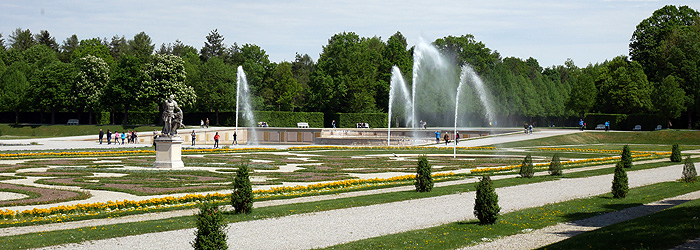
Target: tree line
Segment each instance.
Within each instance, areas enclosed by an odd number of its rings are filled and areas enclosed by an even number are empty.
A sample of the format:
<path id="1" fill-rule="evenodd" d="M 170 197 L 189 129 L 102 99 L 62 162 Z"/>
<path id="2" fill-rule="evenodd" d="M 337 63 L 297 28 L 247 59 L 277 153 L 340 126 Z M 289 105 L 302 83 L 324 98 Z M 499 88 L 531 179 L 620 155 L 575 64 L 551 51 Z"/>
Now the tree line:
<path id="1" fill-rule="evenodd" d="M 60 43 L 45 30 L 35 33 L 27 29 L 18 28 L 5 38 L 0 33 L 0 110 L 18 113 L 22 111 L 59 112 L 99 112 L 124 113 L 124 123 L 128 123 L 128 113 L 135 111 L 153 111 L 170 94 L 175 94 L 185 112 L 215 112 L 235 110 L 236 68 L 241 65 L 246 72 L 252 95 L 254 109 L 261 110 L 361 113 L 387 112 L 391 67 L 395 65 L 408 77 L 412 74 L 414 47 L 409 47 L 404 36 L 398 31 L 385 41 L 378 37 L 362 37 L 353 32 L 343 32 L 331 36 L 315 63 L 308 54 L 296 54 L 294 61 L 271 62 L 264 49 L 254 44 L 227 45 L 218 30 L 212 30 L 199 50 L 178 40 L 173 43 L 162 43 L 158 49 L 146 32 L 142 32 L 129 39 L 116 35 L 111 38 L 91 38 L 80 40 L 74 34 Z M 604 62 L 578 67 L 570 58 L 561 65 L 542 67 L 535 58 L 503 57 L 470 34 L 438 38 L 431 43 L 453 61 L 456 67 L 469 63 L 482 78 L 491 94 L 499 120 L 515 123 L 537 117 L 552 121 L 573 117 L 581 117 L 586 113 L 657 114 L 667 119 L 687 118 L 687 127 L 700 127 L 696 120 L 700 104 L 700 24 L 698 11 L 685 6 L 668 5 L 652 13 L 650 17 L 641 21 L 631 35 L 629 56 L 620 55 Z"/>

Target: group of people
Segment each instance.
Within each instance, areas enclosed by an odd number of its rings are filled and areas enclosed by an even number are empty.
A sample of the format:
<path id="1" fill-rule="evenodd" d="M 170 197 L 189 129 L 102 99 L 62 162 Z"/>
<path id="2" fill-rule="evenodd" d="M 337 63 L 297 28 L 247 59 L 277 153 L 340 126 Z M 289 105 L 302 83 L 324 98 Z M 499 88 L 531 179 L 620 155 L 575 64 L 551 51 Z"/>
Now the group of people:
<path id="1" fill-rule="evenodd" d="M 219 146 L 220 134 L 219 136 L 218 132 L 215 132 L 214 138 L 214 148 L 218 148 Z M 191 146 L 195 146 L 197 134 L 196 134 L 195 130 L 192 130 L 191 135 Z M 232 145 L 238 145 L 237 140 L 237 132 L 234 131 L 233 136 L 233 140 Z"/>
<path id="2" fill-rule="evenodd" d="M 209 128 L 209 120 L 210 119 L 206 118 L 206 123 L 205 120 L 200 120 L 200 128 L 204 128 L 206 125 L 206 128 Z"/>
<path id="3" fill-rule="evenodd" d="M 445 144 L 447 146 L 450 141 L 450 136 L 448 132 L 444 132 L 443 137 Z M 440 138 L 441 133 L 439 131 L 435 131 L 436 141 L 436 143 L 440 143 L 441 136 Z M 457 132 L 456 131 L 454 141 L 456 146 L 458 144 L 460 137 L 459 132 Z"/>
<path id="4" fill-rule="evenodd" d="M 115 130 L 113 134 L 111 130 L 109 130 L 108 129 L 106 133 L 101 129 L 100 128 L 98 137 L 99 139 L 99 143 L 102 144 L 105 137 L 106 135 L 107 145 L 112 144 L 112 137 L 114 140 L 115 145 L 130 143 L 136 143 L 137 141 L 138 136 L 136 131 L 131 131 L 119 133 L 120 132 L 116 131 Z M 120 141 L 121 138 L 121 143 Z"/>
<path id="5" fill-rule="evenodd" d="M 533 130 L 533 124 L 531 124 L 525 123 L 524 126 L 524 130 L 525 134 L 532 134 Z"/>

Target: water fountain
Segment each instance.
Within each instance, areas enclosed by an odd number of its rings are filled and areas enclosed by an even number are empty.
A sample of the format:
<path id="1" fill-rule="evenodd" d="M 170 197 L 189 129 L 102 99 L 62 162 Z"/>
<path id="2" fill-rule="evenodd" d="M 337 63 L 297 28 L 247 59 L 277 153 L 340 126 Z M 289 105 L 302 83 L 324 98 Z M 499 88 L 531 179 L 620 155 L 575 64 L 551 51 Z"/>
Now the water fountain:
<path id="1" fill-rule="evenodd" d="M 391 128 L 393 105 L 394 101 L 399 101 L 395 100 L 395 96 L 399 95 L 406 104 L 404 107 L 404 114 L 406 121 L 406 126 L 409 124 L 413 124 L 413 109 L 412 100 L 410 100 L 411 94 L 409 93 L 407 85 L 398 67 L 393 65 L 390 86 L 389 97 L 388 118 L 388 122 L 387 145 L 390 146 Z"/>
<path id="2" fill-rule="evenodd" d="M 442 126 L 449 127 L 453 124 L 455 136 L 458 126 L 467 124 L 460 124 L 459 116 L 470 113 L 459 113 L 459 106 L 464 106 L 476 101 L 477 97 L 480 104 L 472 103 L 471 106 L 482 105 L 484 109 L 484 114 L 489 123 L 494 121 L 495 114 L 487 92 L 483 82 L 472 68 L 467 65 L 462 66 L 458 79 L 457 77 L 458 67 L 451 63 L 433 46 L 421 40 L 415 47 L 410 100 L 407 100 L 408 90 L 407 85 L 398 67 L 393 67 L 389 95 L 388 126 L 387 145 L 390 145 L 392 115 L 394 115 L 394 102 L 404 100 L 406 112 L 405 117 L 407 127 L 418 128 L 417 122 L 420 117 L 432 126 Z M 460 102 L 460 97 L 468 97 L 465 102 Z M 453 111 L 451 107 L 454 107 L 454 121 L 450 117 Z M 404 99 L 397 100 L 396 96 Z M 473 112 L 473 108 L 467 110 Z M 466 85 L 471 88 L 465 89 Z"/>
<path id="3" fill-rule="evenodd" d="M 252 136 L 251 140 L 248 140 L 248 144 L 255 144 L 258 142 L 254 115 L 251 107 L 250 100 L 250 94 L 246 75 L 241 65 L 237 67 L 237 80 L 236 103 L 236 110 L 235 129 L 235 133 L 238 134 L 238 123 L 239 111 L 240 107 L 239 103 L 242 103 L 243 107 L 244 116 L 249 124 L 251 128 Z"/>

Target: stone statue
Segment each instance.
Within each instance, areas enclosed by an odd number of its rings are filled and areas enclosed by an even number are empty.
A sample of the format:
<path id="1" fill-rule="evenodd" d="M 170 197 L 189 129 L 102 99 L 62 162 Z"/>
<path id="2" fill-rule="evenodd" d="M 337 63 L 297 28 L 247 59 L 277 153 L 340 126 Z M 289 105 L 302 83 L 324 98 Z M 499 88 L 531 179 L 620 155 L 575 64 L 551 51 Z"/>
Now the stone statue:
<path id="1" fill-rule="evenodd" d="M 161 134 L 164 136 L 172 136 L 177 135 L 177 128 L 184 127 L 183 120 L 183 113 L 174 99 L 174 95 L 171 94 L 168 99 L 164 102 L 163 109 L 162 117 L 164 124 Z"/>

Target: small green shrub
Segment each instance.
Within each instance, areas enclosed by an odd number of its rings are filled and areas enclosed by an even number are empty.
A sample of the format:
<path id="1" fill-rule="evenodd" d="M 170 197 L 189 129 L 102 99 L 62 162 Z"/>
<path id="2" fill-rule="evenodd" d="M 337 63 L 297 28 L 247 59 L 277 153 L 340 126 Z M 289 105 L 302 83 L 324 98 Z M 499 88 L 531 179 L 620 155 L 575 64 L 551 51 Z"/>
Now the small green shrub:
<path id="1" fill-rule="evenodd" d="M 691 182 L 695 182 L 697 179 L 697 174 L 694 162 L 693 161 L 690 157 L 691 156 L 687 156 L 685 160 L 685 161 L 682 174 L 682 181 L 690 183 Z"/>
<path id="2" fill-rule="evenodd" d="M 623 165 L 624 168 L 631 168 L 633 165 L 632 161 L 631 152 L 628 145 L 624 145 L 621 157 L 621 161 Z"/>
<path id="3" fill-rule="evenodd" d="M 476 185 L 476 195 L 474 207 L 474 214 L 479 220 L 482 225 L 490 224 L 494 224 L 496 222 L 498 215 L 500 211 L 500 207 L 498 204 L 498 196 L 495 191 L 493 187 L 489 176 L 484 174 Z"/>
<path id="4" fill-rule="evenodd" d="M 562 166 L 560 160 L 559 154 L 557 153 L 555 153 L 549 165 L 549 171 L 550 175 L 554 176 L 558 176 L 562 175 Z"/>
<path id="5" fill-rule="evenodd" d="M 226 224 L 223 216 L 220 211 L 218 206 L 208 202 L 200 204 L 200 210 L 196 217 L 196 223 L 197 227 L 195 233 L 195 240 L 191 244 L 196 250 L 213 249 L 219 250 L 228 249 L 226 230 Z"/>
<path id="6" fill-rule="evenodd" d="M 628 185 L 628 178 L 625 170 L 624 169 L 622 161 L 621 161 L 616 164 L 614 173 L 614 177 L 612 183 L 612 193 L 614 198 L 625 198 L 629 190 Z"/>
<path id="7" fill-rule="evenodd" d="M 253 203 L 252 187 L 250 182 L 248 164 L 243 164 L 239 166 L 239 167 L 233 182 L 233 191 L 231 195 L 231 203 L 236 213 L 249 213 L 252 211 Z"/>
<path id="8" fill-rule="evenodd" d="M 534 176 L 534 167 L 532 163 L 532 158 L 530 153 L 528 153 L 521 165 L 519 175 L 524 178 L 530 178 Z"/>
<path id="9" fill-rule="evenodd" d="M 672 147 L 672 153 L 670 157 L 671 162 L 681 162 L 682 160 L 681 152 L 678 144 L 674 144 Z"/>
<path id="10" fill-rule="evenodd" d="M 415 182 L 416 191 L 421 192 L 430 192 L 434 185 L 431 175 L 431 166 L 426 157 L 424 155 L 418 158 L 417 174 Z"/>

